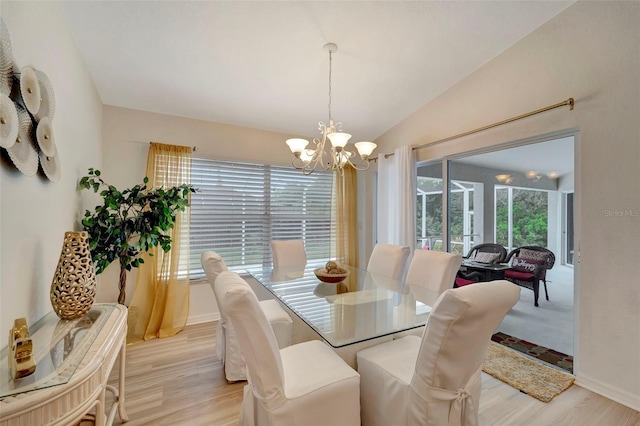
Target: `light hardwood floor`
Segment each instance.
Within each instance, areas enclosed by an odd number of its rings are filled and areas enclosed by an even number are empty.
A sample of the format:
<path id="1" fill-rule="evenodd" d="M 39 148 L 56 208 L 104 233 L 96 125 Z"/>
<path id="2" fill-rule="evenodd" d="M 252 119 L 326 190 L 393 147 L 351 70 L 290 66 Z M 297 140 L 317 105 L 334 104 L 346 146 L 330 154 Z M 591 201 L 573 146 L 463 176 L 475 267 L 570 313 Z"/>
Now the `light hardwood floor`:
<path id="1" fill-rule="evenodd" d="M 171 338 L 153 340 L 127 347 L 126 378 L 126 407 L 130 420 L 126 425 L 210 425 L 221 426 L 238 424 L 238 416 L 244 383 L 228 384 L 224 377 L 222 365 L 215 353 L 216 322 L 187 326 L 184 331 Z M 640 413 L 575 385 L 548 403 L 543 403 L 483 373 L 483 386 L 479 412 L 481 426 L 498 425 L 521 425 L 544 426 L 550 425 L 599 426 L 640 426 Z M 117 364 L 109 379 L 114 385 L 117 380 Z"/>

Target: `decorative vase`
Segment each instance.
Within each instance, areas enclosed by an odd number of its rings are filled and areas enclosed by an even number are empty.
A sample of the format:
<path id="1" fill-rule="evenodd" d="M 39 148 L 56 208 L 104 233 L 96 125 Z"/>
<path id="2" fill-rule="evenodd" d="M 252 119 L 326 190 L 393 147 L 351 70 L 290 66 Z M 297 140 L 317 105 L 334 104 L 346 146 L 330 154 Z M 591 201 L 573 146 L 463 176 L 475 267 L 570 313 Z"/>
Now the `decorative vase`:
<path id="1" fill-rule="evenodd" d="M 89 311 L 93 304 L 95 298 L 96 278 L 88 242 L 88 234 L 85 230 L 80 232 L 66 232 L 64 239 L 60 257 L 51 285 L 50 298 L 55 313 L 63 320 L 70 320 L 82 317 Z"/>

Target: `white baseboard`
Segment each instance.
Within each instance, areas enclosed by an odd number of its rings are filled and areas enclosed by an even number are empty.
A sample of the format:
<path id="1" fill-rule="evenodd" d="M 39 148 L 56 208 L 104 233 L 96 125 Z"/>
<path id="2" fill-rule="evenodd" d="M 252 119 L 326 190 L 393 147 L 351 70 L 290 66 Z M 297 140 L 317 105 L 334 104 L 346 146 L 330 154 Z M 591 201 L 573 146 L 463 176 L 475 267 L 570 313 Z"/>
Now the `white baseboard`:
<path id="1" fill-rule="evenodd" d="M 640 411 L 640 395 L 633 395 L 633 394 L 613 387 L 598 380 L 578 374 L 576 377 L 575 384 L 591 391 L 637 411 Z"/>
<path id="2" fill-rule="evenodd" d="M 209 313 L 197 315 L 189 316 L 186 325 L 193 325 L 208 322 L 216 321 L 220 320 L 220 315 L 218 311 L 214 313 Z"/>

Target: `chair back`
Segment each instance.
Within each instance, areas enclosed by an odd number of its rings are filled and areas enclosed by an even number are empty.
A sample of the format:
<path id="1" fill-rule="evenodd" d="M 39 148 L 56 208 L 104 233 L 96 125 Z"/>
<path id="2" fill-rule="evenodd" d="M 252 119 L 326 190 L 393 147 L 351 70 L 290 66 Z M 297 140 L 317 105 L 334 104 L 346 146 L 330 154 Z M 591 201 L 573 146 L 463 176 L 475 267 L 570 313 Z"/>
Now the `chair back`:
<path id="1" fill-rule="evenodd" d="M 506 261 L 507 255 L 507 251 L 502 245 L 494 243 L 483 243 L 474 246 L 464 258 L 467 259 L 483 263 L 502 263 Z"/>
<path id="2" fill-rule="evenodd" d="M 273 265 L 274 268 L 278 268 L 299 267 L 304 268 L 307 262 L 307 260 L 303 240 L 275 240 L 271 242 Z"/>
<path id="3" fill-rule="evenodd" d="M 221 310 L 225 311 L 228 317 L 233 324 L 239 345 L 247 367 L 249 382 L 257 396 L 265 400 L 282 397 L 283 381 L 283 368 L 277 341 L 271 326 L 259 304 L 257 297 L 247 282 L 236 273 L 231 271 L 220 272 L 215 281 L 214 288 Z"/>
<path id="4" fill-rule="evenodd" d="M 460 267 L 462 259 L 460 255 L 432 250 L 415 250 L 409 268 L 406 279 L 407 284 L 413 286 L 422 287 L 440 293 L 453 286 L 456 274 Z"/>
<path id="5" fill-rule="evenodd" d="M 213 290 L 214 283 L 218 275 L 222 272 L 228 270 L 227 266 L 221 256 L 217 253 L 213 251 L 204 251 L 201 256 L 201 262 L 203 269 L 211 287 Z"/>
<path id="6" fill-rule="evenodd" d="M 531 269 L 530 273 L 535 267 L 537 265 L 544 266 L 545 271 L 550 269 L 554 266 L 555 260 L 555 256 L 552 251 L 544 247 L 538 246 L 522 246 L 511 251 L 508 256 L 507 262 L 511 262 L 511 265 L 517 268 L 522 266 L 524 271 Z M 535 265 L 532 267 L 527 267 L 528 264 Z"/>
<path id="7" fill-rule="evenodd" d="M 213 251 L 207 251 L 202 253 L 201 258 L 201 263 L 206 276 L 214 294 L 214 298 L 220 313 L 220 319 L 218 322 L 216 334 L 216 353 L 225 365 L 225 376 L 240 374 L 238 377 L 244 377 L 244 365 L 242 361 L 237 359 L 232 354 L 239 353 L 233 328 L 228 321 L 227 316 L 216 295 L 214 285 L 216 279 L 220 273 L 227 271 L 227 267 L 224 261 L 220 255 Z M 227 351 L 233 356 L 227 357 Z"/>
<path id="8" fill-rule="evenodd" d="M 389 244 L 376 244 L 368 262 L 367 271 L 384 276 L 392 278 L 399 281 L 402 280 L 406 264 L 409 254 L 409 247 Z"/>
<path id="9" fill-rule="evenodd" d="M 478 398 L 480 389 L 480 369 L 485 358 L 491 337 L 507 313 L 519 299 L 521 287 L 504 280 L 499 280 L 446 290 L 435 303 L 427 322 L 411 384 L 411 394 L 410 419 L 422 419 L 409 424 L 447 424 L 451 404 L 455 404 L 455 397 L 448 401 L 442 401 L 436 395 L 443 389 L 454 394 L 463 390 Z M 474 410 L 469 409 L 462 424 L 475 424 L 477 420 L 477 408 L 478 400 L 473 400 Z M 448 424 L 459 424 L 455 421 Z"/>

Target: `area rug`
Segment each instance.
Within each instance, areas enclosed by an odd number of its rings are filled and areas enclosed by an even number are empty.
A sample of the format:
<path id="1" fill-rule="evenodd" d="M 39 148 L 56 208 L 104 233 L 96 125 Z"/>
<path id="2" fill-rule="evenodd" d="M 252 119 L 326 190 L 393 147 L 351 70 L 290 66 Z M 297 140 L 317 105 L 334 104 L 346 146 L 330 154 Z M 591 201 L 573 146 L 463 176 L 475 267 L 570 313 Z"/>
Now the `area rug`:
<path id="1" fill-rule="evenodd" d="M 488 355 L 483 365 L 483 371 L 528 395 L 544 402 L 548 402 L 573 384 L 575 378 L 569 374 L 529 358 L 513 350 L 492 341 L 489 345 Z"/>
<path id="2" fill-rule="evenodd" d="M 555 350 L 508 335 L 504 333 L 499 332 L 492 335 L 492 340 L 495 342 L 513 349 L 567 371 L 573 374 L 573 357 Z"/>

